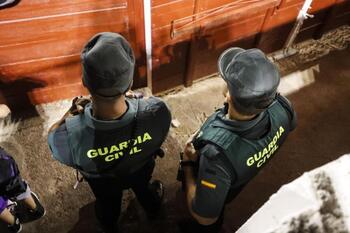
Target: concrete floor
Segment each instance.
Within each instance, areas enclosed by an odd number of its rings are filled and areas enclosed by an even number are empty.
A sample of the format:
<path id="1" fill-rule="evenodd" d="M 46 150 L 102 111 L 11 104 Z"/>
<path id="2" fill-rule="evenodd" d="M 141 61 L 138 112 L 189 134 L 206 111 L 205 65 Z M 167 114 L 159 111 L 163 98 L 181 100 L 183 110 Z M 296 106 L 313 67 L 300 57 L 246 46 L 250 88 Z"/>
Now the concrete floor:
<path id="1" fill-rule="evenodd" d="M 350 49 L 340 51 L 332 52 L 328 55 L 316 61 L 310 62 L 300 62 L 295 65 L 295 58 L 292 65 L 280 63 L 281 68 L 288 66 L 288 69 L 282 69 L 284 74 L 301 71 L 308 70 L 307 74 L 312 76 L 306 87 L 299 86 L 294 92 L 288 96 L 298 113 L 298 127 L 290 136 L 280 150 L 255 179 L 251 181 L 236 199 L 226 207 L 225 228 L 233 231 L 241 225 L 282 185 L 293 180 L 305 172 L 333 160 L 350 151 Z M 48 232 L 63 233 L 85 233 L 96 232 L 93 208 L 93 197 L 86 183 L 81 184 L 77 190 L 72 190 L 75 180 L 74 171 L 52 160 L 47 146 L 45 134 L 48 118 L 43 117 L 43 113 L 39 111 L 28 115 L 23 115 L 17 132 L 5 143 L 20 162 L 23 175 L 29 182 L 34 190 L 39 193 L 48 211 L 46 217 L 34 223 L 25 225 L 23 232 L 34 233 Z M 190 134 L 196 130 L 208 115 L 222 105 L 223 97 L 221 93 L 222 81 L 218 78 L 212 78 L 196 83 L 191 87 L 174 94 L 170 94 L 163 97 L 172 110 L 173 118 L 179 120 L 181 124 L 179 128 L 172 128 L 164 147 L 167 156 L 163 159 L 158 160 L 154 178 L 160 179 L 165 183 L 166 193 L 163 217 L 151 223 L 147 221 L 142 210 L 134 199 L 132 193 L 128 191 L 123 206 L 124 211 L 120 221 L 123 230 L 128 233 L 145 232 L 165 232 L 174 233 L 179 232 L 175 223 L 180 219 L 188 216 L 180 186 L 176 179 L 178 156 L 184 142 Z M 61 102 L 57 109 L 64 111 L 69 102 Z"/>

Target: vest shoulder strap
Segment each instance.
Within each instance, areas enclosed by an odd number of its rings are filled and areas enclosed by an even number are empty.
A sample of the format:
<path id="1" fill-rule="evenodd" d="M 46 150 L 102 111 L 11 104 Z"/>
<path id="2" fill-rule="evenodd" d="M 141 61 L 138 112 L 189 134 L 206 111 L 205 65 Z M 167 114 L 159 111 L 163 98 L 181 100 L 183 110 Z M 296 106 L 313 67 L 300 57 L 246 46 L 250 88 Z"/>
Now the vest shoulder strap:
<path id="1" fill-rule="evenodd" d="M 225 151 L 227 151 L 232 143 L 237 139 L 237 135 L 226 129 L 219 127 L 210 127 L 210 129 L 207 129 L 206 132 L 203 132 L 203 135 L 200 140 L 210 142 L 213 144 L 214 144 L 221 148 Z"/>
<path id="2" fill-rule="evenodd" d="M 138 106 L 137 117 L 143 119 L 143 118 L 152 117 L 159 109 L 160 107 L 161 106 L 156 103 L 152 103 L 146 102 L 146 101 L 142 99 L 138 99 Z"/>

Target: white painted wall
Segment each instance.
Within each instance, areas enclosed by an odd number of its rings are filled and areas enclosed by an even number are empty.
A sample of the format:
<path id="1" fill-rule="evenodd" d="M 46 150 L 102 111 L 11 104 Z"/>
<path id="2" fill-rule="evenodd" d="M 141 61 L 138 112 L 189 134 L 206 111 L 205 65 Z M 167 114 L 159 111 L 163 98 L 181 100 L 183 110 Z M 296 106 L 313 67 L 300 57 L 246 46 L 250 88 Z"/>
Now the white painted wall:
<path id="1" fill-rule="evenodd" d="M 271 196 L 269 200 L 236 232 L 238 233 L 278 233 L 301 232 L 312 232 L 321 233 L 326 232 L 343 233 L 350 232 L 350 153 L 332 162 L 310 172 L 305 173 L 300 177 L 292 182 L 281 187 L 279 191 Z"/>

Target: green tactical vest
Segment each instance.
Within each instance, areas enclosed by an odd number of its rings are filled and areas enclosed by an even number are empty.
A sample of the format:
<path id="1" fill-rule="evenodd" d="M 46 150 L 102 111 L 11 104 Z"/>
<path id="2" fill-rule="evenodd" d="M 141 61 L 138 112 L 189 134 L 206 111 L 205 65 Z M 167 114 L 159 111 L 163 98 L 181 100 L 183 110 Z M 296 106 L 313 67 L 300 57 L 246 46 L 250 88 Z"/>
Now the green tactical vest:
<path id="1" fill-rule="evenodd" d="M 134 108 L 134 115 L 125 120 L 124 124 L 115 127 L 112 122 L 101 121 L 91 118 L 91 106 L 87 106 L 84 113 L 66 119 L 66 124 L 68 135 L 68 140 L 74 165 L 85 177 L 120 177 L 129 175 L 142 167 L 153 158 L 154 154 L 159 148 L 162 142 L 160 141 L 164 136 L 157 127 L 154 127 L 154 121 L 152 112 L 146 110 L 142 100 L 129 100 L 129 107 Z"/>
<path id="2" fill-rule="evenodd" d="M 228 126 L 221 121 L 219 115 L 220 111 L 217 112 L 210 116 L 201 128 L 197 136 L 193 142 L 194 146 L 197 150 L 208 144 L 215 144 L 230 162 L 232 166 L 229 166 L 236 176 L 236 180 L 232 182 L 231 188 L 235 188 L 248 182 L 253 177 L 254 177 L 263 166 L 276 152 L 285 140 L 290 130 L 290 122 L 286 111 L 279 102 L 275 101 L 267 110 L 267 112 L 271 125 L 270 131 L 262 138 L 255 140 L 247 139 L 241 136 L 232 129 L 232 127 Z"/>

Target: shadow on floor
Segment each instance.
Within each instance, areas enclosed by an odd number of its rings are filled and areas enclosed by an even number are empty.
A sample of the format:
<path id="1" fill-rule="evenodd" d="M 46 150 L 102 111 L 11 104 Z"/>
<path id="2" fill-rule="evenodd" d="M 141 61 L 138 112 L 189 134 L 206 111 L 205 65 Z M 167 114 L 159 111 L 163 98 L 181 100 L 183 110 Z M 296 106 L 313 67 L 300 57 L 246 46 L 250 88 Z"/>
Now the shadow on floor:
<path id="1" fill-rule="evenodd" d="M 94 233 L 98 232 L 97 223 L 94 210 L 94 202 L 92 202 L 88 204 L 79 209 L 79 219 L 78 221 L 72 229 L 67 232 L 68 233 Z"/>

